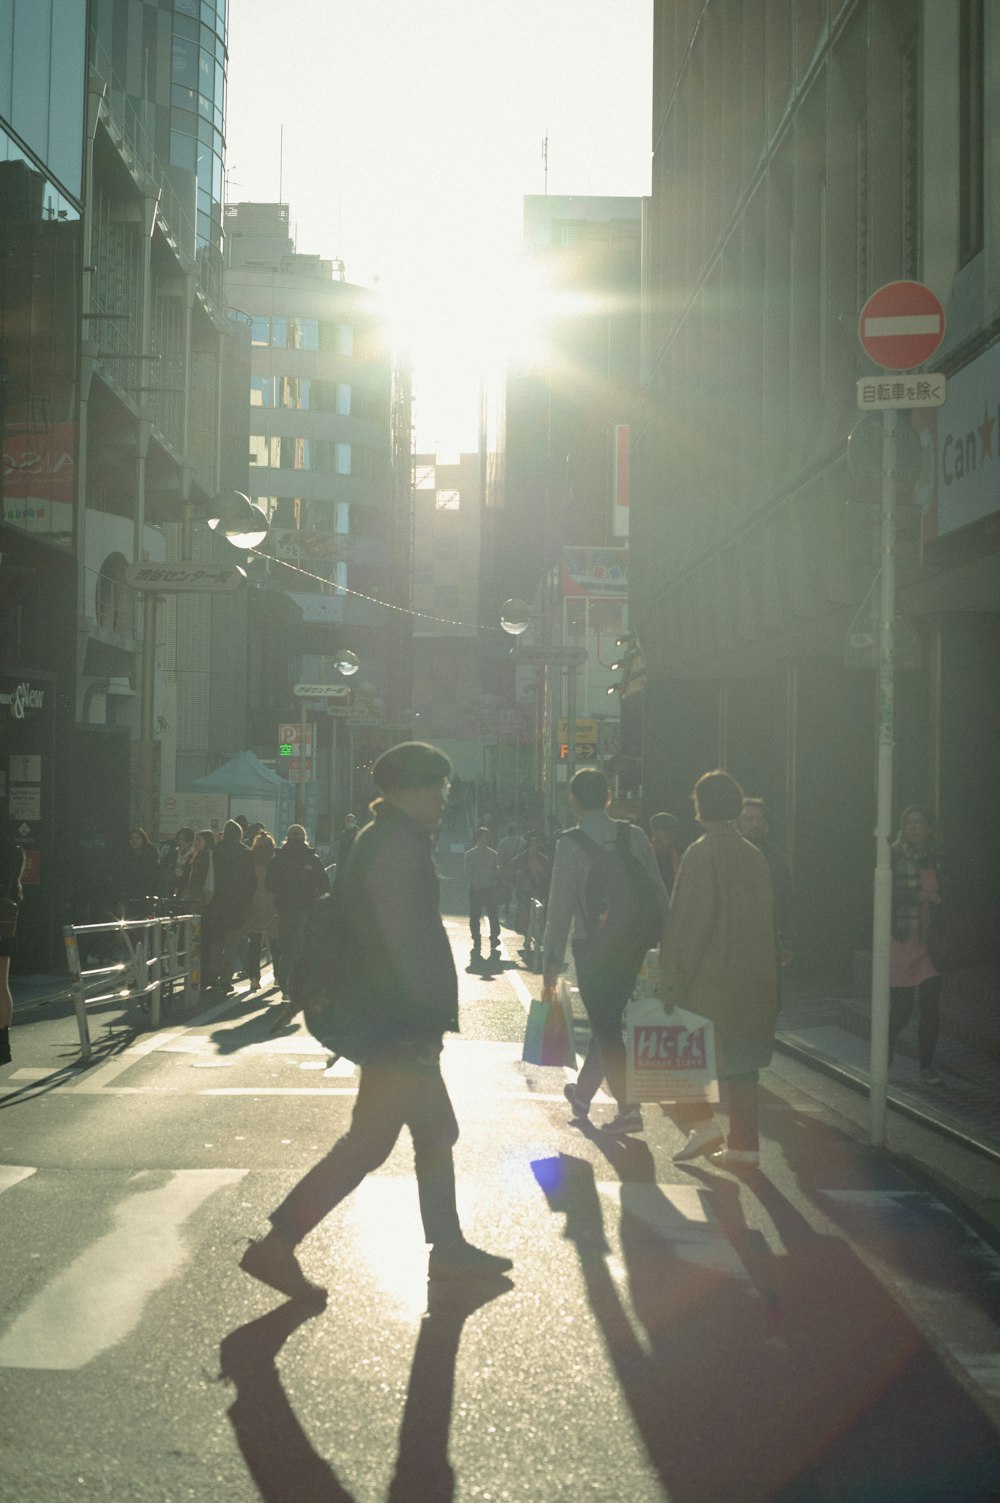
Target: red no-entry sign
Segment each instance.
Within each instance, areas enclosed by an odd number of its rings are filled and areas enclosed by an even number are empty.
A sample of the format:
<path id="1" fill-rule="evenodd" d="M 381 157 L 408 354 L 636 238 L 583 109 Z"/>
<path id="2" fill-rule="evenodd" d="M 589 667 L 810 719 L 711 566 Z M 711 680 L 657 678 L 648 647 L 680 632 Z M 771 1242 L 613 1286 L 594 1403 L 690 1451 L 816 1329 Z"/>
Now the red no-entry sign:
<path id="1" fill-rule="evenodd" d="M 882 287 L 871 296 L 863 307 L 859 320 L 859 338 L 863 348 L 873 361 L 884 368 L 895 370 L 909 370 L 921 365 L 935 353 L 945 334 L 945 314 L 939 299 L 926 285 L 911 281 L 896 281 Z"/>

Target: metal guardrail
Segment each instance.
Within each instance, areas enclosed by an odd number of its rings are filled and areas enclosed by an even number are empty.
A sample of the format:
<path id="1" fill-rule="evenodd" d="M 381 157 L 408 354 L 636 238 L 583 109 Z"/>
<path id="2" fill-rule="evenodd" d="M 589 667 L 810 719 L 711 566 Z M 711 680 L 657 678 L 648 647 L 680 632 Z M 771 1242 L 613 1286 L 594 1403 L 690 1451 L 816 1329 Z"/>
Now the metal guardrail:
<path id="1" fill-rule="evenodd" d="M 159 1027 L 164 991 L 182 990 L 184 1007 L 193 1005 L 200 982 L 200 915 L 184 914 L 175 916 L 146 918 L 85 925 L 66 925 L 63 930 L 65 949 L 80 1037 L 82 1060 L 88 1060 L 93 1055 L 86 1009 L 96 1003 L 116 1000 L 149 998 L 150 1027 Z M 113 964 L 88 967 L 82 965 L 77 937 L 85 935 L 109 935 L 119 937 L 126 947 L 127 958 Z"/>

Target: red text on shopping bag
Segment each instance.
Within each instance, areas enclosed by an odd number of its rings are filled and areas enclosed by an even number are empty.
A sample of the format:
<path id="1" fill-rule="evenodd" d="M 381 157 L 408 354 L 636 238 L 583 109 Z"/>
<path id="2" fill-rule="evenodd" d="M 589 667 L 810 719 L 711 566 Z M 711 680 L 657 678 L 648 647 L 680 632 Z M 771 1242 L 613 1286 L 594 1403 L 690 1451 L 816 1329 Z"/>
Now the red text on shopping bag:
<path id="1" fill-rule="evenodd" d="M 692 1031 L 678 1025 L 637 1025 L 632 1032 L 633 1066 L 636 1071 L 650 1070 L 660 1072 L 667 1068 L 673 1070 L 704 1070 L 707 1064 L 704 1028 Z"/>

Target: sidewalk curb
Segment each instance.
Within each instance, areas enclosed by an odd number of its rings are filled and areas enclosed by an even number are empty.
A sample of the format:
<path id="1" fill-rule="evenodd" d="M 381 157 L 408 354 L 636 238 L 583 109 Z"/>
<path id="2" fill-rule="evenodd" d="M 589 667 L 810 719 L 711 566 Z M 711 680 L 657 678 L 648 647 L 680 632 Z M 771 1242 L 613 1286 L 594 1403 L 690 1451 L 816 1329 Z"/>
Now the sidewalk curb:
<path id="1" fill-rule="evenodd" d="M 903 1100 L 889 1086 L 888 1099 L 891 1108 L 902 1115 L 966 1148 L 974 1150 L 1000 1165 L 1000 1146 L 959 1127 L 942 1115 Z M 865 1097 L 869 1095 L 869 1084 L 852 1069 L 787 1039 L 779 1032 L 775 1038 L 775 1046 L 781 1053 L 810 1067 Z"/>

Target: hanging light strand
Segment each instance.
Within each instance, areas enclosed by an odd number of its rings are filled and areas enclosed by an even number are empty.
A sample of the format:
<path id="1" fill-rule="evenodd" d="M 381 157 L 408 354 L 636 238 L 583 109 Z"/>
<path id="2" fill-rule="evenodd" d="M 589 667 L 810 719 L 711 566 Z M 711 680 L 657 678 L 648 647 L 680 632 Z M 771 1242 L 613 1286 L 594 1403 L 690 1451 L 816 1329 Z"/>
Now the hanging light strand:
<path id="1" fill-rule="evenodd" d="M 486 627 L 450 618 L 442 618 L 428 613 L 397 605 L 361 592 L 316 574 L 288 561 L 263 552 L 258 549 L 247 550 L 258 557 L 280 565 L 301 576 L 333 588 L 347 595 L 404 615 L 442 625 L 451 625 L 479 633 L 497 634 L 498 629 Z"/>

